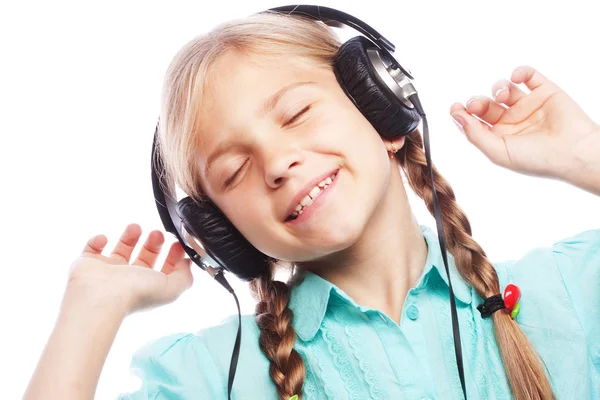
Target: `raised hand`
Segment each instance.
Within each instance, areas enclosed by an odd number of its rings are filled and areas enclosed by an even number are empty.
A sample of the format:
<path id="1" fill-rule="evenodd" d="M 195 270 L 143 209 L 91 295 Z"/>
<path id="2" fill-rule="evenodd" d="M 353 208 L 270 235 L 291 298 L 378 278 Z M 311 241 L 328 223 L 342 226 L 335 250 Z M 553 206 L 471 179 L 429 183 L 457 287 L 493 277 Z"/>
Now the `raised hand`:
<path id="1" fill-rule="evenodd" d="M 105 235 L 97 235 L 88 241 L 80 257 L 73 262 L 69 275 L 68 285 L 84 286 L 86 293 L 107 301 L 122 302 L 129 314 L 139 310 L 163 305 L 174 301 L 193 284 L 189 258 L 184 258 L 185 252 L 179 242 L 175 242 L 170 248 L 165 261 L 160 270 L 155 270 L 154 266 L 164 242 L 164 235 L 159 231 L 152 231 L 148 236 L 136 259 L 130 265 L 130 259 L 142 233 L 139 224 L 130 224 L 126 228 L 112 252 L 107 256 L 101 255 L 108 241 Z"/>
<path id="2" fill-rule="evenodd" d="M 482 96 L 472 97 L 467 103 L 466 107 L 459 103 L 452 104 L 450 114 L 461 127 L 468 140 L 483 152 L 494 164 L 529 175 L 563 178 L 573 173 L 572 169 L 577 166 L 576 154 L 586 154 L 591 144 L 599 143 L 600 126 L 593 122 L 570 97 L 554 83 L 532 67 L 525 66 L 514 69 L 510 80 L 498 80 L 492 87 L 493 99 Z M 529 94 L 522 90 L 517 85 L 523 83 L 529 90 Z"/>

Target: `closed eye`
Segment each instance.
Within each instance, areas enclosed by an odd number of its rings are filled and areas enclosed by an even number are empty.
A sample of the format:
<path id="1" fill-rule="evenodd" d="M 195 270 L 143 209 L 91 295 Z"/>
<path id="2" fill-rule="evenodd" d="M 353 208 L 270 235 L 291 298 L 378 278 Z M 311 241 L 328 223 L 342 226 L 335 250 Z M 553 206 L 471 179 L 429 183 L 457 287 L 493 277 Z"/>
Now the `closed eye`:
<path id="1" fill-rule="evenodd" d="M 228 178 L 224 183 L 223 188 L 225 188 L 229 187 L 243 168 L 245 166 L 246 162 L 244 162 L 240 168 L 233 173 L 233 175 Z"/>
<path id="2" fill-rule="evenodd" d="M 300 117 L 310 109 L 312 105 L 310 104 L 309 104 L 296 114 L 290 119 L 286 122 L 284 124 L 282 127 L 286 127 L 297 121 L 299 117 Z"/>

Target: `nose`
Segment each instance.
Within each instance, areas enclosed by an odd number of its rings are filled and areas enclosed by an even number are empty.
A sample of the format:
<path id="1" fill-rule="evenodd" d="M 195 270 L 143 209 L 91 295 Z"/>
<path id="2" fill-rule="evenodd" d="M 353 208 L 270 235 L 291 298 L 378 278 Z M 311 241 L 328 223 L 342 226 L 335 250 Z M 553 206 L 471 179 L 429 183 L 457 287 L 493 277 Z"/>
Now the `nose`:
<path id="1" fill-rule="evenodd" d="M 272 156 L 265 164 L 265 180 L 267 185 L 272 188 L 276 188 L 282 185 L 289 178 L 290 174 L 294 168 L 304 164 L 304 155 L 296 148 L 291 149 L 289 148 L 284 151 L 279 151 Z"/>

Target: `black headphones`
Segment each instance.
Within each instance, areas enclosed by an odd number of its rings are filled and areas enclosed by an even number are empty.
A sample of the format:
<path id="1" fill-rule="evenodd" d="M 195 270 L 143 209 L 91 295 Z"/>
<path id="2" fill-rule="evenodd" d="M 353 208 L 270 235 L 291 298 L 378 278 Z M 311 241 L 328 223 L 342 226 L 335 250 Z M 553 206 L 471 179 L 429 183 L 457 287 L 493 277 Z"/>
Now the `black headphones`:
<path id="1" fill-rule="evenodd" d="M 341 87 L 356 106 L 383 138 L 391 140 L 410 134 L 423 122 L 425 150 L 432 186 L 434 181 L 430 152 L 427 120 L 416 91 L 412 83 L 413 76 L 392 56 L 395 46 L 378 32 L 357 18 L 335 9 L 313 5 L 290 5 L 271 9 L 267 11 L 306 16 L 333 26 L 341 24 L 354 29 L 363 35 L 354 37 L 341 45 L 334 63 L 334 73 Z M 158 140 L 159 124 L 157 122 L 152 150 L 152 182 L 156 205 L 165 230 L 175 235 L 192 261 L 212 276 L 234 296 L 238 309 L 238 329 L 229 371 L 228 398 L 230 397 L 238 359 L 241 336 L 241 316 L 239 302 L 233 290 L 225 278 L 224 271 L 230 271 L 242 280 L 249 281 L 267 272 L 273 259 L 258 250 L 246 240 L 214 203 L 209 200 L 198 202 L 188 197 L 177 201 L 173 185 L 164 185 L 161 180 L 164 174 L 163 161 L 156 150 Z M 457 366 L 464 396 L 466 400 L 466 393 L 457 314 L 448 265 L 440 211 L 436 192 L 433 187 L 434 211 L 440 245 L 448 279 Z"/>

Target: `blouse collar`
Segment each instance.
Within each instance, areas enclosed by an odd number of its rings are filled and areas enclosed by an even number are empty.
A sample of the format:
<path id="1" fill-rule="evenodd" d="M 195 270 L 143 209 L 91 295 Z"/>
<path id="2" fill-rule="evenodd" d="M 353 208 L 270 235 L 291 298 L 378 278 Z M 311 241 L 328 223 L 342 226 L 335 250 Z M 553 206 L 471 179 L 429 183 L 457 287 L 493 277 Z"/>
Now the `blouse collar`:
<path id="1" fill-rule="evenodd" d="M 292 324 L 299 337 L 304 341 L 312 340 L 316 334 L 323 320 L 332 295 L 339 297 L 364 312 L 372 308 L 358 305 L 348 294 L 332 283 L 309 271 L 301 271 L 301 275 L 292 288 L 289 308 L 293 311 L 294 315 Z M 427 243 L 428 250 L 425 267 L 414 288 L 425 287 L 434 274 L 441 278 L 447 287 L 448 281 L 445 269 L 440 246 L 436 232 L 424 225 L 418 225 Z M 456 268 L 453 256 L 448 252 L 447 257 L 455 298 L 465 304 L 470 304 L 472 299 L 472 289 L 462 278 Z"/>

